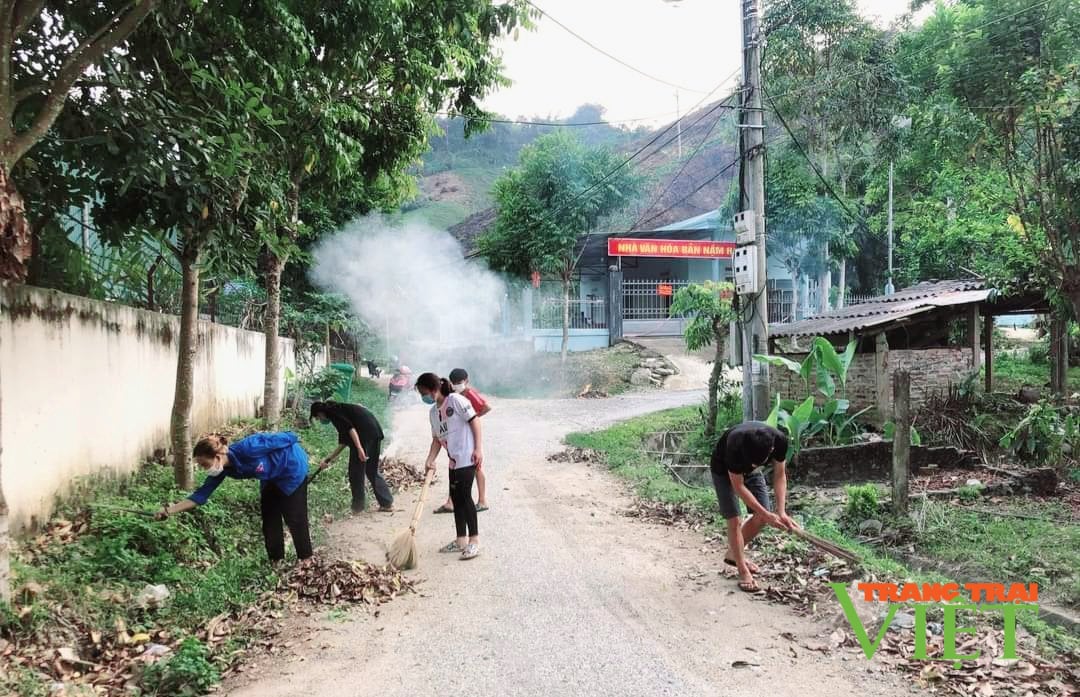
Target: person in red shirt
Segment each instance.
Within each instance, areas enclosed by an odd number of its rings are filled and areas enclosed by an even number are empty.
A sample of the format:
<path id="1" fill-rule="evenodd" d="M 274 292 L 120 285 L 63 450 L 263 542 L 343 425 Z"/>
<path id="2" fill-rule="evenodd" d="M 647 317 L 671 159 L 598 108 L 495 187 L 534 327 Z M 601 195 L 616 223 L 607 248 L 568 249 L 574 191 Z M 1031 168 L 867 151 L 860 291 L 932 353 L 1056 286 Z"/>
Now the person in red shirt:
<path id="1" fill-rule="evenodd" d="M 470 402 L 478 417 L 481 417 L 491 412 L 491 406 L 478 391 L 469 385 L 468 373 L 463 368 L 454 368 L 449 375 L 449 380 L 454 392 L 460 394 Z M 482 465 L 477 467 L 476 476 L 478 495 L 476 508 L 479 513 L 488 509 L 486 498 L 486 480 Z M 453 513 L 453 501 L 449 497 L 446 502 L 434 511 L 434 513 Z"/>

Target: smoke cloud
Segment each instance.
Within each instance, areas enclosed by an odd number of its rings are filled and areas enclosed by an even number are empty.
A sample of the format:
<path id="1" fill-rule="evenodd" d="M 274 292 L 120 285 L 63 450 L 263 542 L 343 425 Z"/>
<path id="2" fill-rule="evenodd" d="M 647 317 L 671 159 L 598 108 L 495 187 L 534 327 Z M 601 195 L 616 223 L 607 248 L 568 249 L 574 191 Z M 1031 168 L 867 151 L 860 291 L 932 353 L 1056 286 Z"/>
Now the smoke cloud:
<path id="1" fill-rule="evenodd" d="M 414 372 L 431 371 L 446 375 L 467 348 L 492 347 L 508 340 L 503 336 L 510 325 L 508 285 L 480 261 L 466 260 L 461 246 L 449 233 L 419 224 L 396 224 L 378 216 L 367 216 L 352 223 L 333 236 L 322 241 L 313 252 L 312 280 L 319 287 L 348 297 L 354 310 Z M 462 364 L 472 374 L 474 368 Z"/>

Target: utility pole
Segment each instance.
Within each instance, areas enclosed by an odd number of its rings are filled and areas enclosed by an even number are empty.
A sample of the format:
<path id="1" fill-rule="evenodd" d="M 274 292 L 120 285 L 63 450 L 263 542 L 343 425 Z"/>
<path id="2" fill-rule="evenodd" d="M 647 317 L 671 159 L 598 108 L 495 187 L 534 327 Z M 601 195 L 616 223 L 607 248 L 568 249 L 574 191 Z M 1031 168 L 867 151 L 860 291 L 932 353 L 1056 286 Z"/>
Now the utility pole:
<path id="1" fill-rule="evenodd" d="M 760 0 L 742 0 L 743 46 L 743 91 L 741 97 L 740 131 L 742 158 L 740 165 L 740 175 L 747 201 L 742 202 L 743 210 L 753 212 L 753 245 L 754 250 L 752 284 L 741 291 L 740 310 L 743 322 L 744 420 L 765 420 L 769 411 L 769 378 L 767 365 L 753 360 L 753 355 L 768 353 L 768 315 L 765 209 L 764 152 L 764 126 L 761 79 L 761 47 L 762 42 Z"/>
<path id="2" fill-rule="evenodd" d="M 888 181 L 888 212 L 887 223 L 888 245 L 888 277 L 884 292 L 887 295 L 892 295 L 895 291 L 893 276 L 893 250 L 894 244 L 893 199 L 894 162 L 890 159 Z"/>
<path id="3" fill-rule="evenodd" d="M 679 91 L 676 89 L 675 96 L 676 100 L 677 128 L 678 157 L 681 161 L 683 154 L 681 121 L 681 112 L 679 95 Z"/>

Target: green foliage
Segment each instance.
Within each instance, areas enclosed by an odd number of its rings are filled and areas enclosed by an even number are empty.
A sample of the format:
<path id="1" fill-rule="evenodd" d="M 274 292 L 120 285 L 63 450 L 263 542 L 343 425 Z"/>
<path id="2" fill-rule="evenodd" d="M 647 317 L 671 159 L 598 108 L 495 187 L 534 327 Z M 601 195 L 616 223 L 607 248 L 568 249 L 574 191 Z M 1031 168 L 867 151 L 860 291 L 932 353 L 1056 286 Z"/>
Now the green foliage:
<path id="1" fill-rule="evenodd" d="M 818 337 L 812 342 L 811 350 L 801 363 L 779 356 L 754 355 L 754 360 L 793 372 L 803 379 L 807 392 L 811 392 L 811 379 L 824 400 L 819 406 L 814 394 L 809 394 L 801 403 L 790 399 L 783 399 L 778 395 L 766 422 L 785 430 L 789 437 L 788 459 L 796 457 L 809 440 L 820 437 L 825 445 L 837 445 L 851 442 L 859 432 L 856 419 L 869 409 L 850 414 L 850 403 L 845 397 L 847 374 L 854 357 L 857 344 L 851 341 L 841 355 L 826 338 Z M 837 397 L 837 385 L 841 390 Z"/>
<path id="2" fill-rule="evenodd" d="M 535 270 L 556 275 L 566 282 L 576 267 L 579 242 L 603 220 L 630 202 L 640 185 L 640 178 L 626 168 L 617 168 L 620 158 L 610 150 L 582 145 L 571 133 L 559 132 L 539 138 L 521 151 L 519 167 L 507 173 L 495 183 L 494 192 L 498 214 L 494 228 L 478 239 L 478 251 L 496 269 L 524 276 Z M 616 172 L 600 183 L 604 176 Z"/>
<path id="3" fill-rule="evenodd" d="M 957 489 L 957 496 L 961 501 L 968 502 L 972 502 L 976 501 L 981 497 L 982 487 L 977 485 L 966 485 Z"/>
<path id="4" fill-rule="evenodd" d="M 883 436 L 885 441 L 892 441 L 895 436 L 896 425 L 894 421 L 887 421 L 883 426 Z M 921 435 L 915 427 L 911 426 L 909 429 L 909 437 L 911 446 L 919 446 L 923 443 Z"/>
<path id="5" fill-rule="evenodd" d="M 1059 464 L 1065 453 L 1072 454 L 1080 443 L 1080 416 L 1066 407 L 1057 407 L 1043 401 L 1031 406 L 1026 414 L 1016 426 L 1001 438 L 999 445 L 1010 450 L 1020 458 L 1038 464 Z"/>
<path id="6" fill-rule="evenodd" d="M 220 673 L 211 661 L 209 649 L 197 639 L 190 637 L 182 641 L 176 653 L 164 660 L 151 664 L 144 670 L 141 681 L 145 695 L 165 695 L 181 697 L 196 697 L 206 694 L 211 687 L 220 681 Z"/>
<path id="7" fill-rule="evenodd" d="M 325 401 L 331 399 L 342 384 L 342 374 L 331 368 L 326 367 L 302 381 L 301 387 L 308 398 L 317 401 Z"/>
<path id="8" fill-rule="evenodd" d="M 690 284 L 680 289 L 673 297 L 670 309 L 671 316 L 684 316 L 690 318 L 684 332 L 687 349 L 695 351 L 715 343 L 722 349 L 723 339 L 727 336 L 729 322 L 733 322 L 736 316 L 732 308 L 733 284 L 713 281 L 706 281 L 700 284 Z"/>
<path id="9" fill-rule="evenodd" d="M 1049 341 L 1041 340 L 1030 346 L 1027 350 L 1027 358 L 1029 362 L 1039 365 L 1047 365 L 1049 362 Z"/>
<path id="10" fill-rule="evenodd" d="M 856 524 L 863 521 L 877 517 L 881 511 L 878 487 L 874 484 L 869 483 L 861 485 L 848 485 L 844 487 L 845 493 L 847 498 L 845 506 L 845 514 L 848 520 Z"/>

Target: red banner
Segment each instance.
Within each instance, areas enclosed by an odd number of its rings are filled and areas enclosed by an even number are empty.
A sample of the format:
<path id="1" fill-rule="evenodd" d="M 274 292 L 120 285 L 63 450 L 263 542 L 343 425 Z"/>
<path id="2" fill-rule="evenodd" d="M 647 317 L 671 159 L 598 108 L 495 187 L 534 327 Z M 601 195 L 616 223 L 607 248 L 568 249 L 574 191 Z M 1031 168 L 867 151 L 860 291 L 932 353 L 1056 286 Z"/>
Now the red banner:
<path id="1" fill-rule="evenodd" d="M 669 297 L 673 295 L 673 289 L 672 285 L 668 284 L 658 284 L 657 288 L 657 292 L 659 296 L 667 296 Z"/>
<path id="2" fill-rule="evenodd" d="M 731 259 L 736 246 L 734 242 L 719 242 L 703 240 L 638 239 L 634 238 L 608 238 L 608 255 L 616 257 L 621 256 L 644 257 L 717 259 Z"/>

